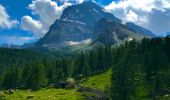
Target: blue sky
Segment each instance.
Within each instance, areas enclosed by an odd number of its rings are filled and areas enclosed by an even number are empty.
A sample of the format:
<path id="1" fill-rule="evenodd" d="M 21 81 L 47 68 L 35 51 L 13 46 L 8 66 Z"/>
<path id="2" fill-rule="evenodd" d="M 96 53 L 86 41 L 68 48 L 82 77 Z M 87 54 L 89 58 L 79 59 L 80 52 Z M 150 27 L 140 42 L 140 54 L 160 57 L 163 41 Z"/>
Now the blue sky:
<path id="1" fill-rule="evenodd" d="M 0 45 L 6 43 L 23 45 L 21 44 L 33 42 L 40 38 L 44 36 L 44 35 L 48 30 L 49 26 L 57 19 L 59 18 L 62 13 L 63 9 L 69 6 L 76 4 L 81 3 L 85 0 L 0 0 Z M 170 32 L 170 1 L 168 0 L 120 0 L 95 0 L 96 3 L 100 5 L 113 14 L 125 22 L 129 22 L 129 21 L 142 26 L 150 30 L 159 35 L 163 35 L 167 32 Z"/>

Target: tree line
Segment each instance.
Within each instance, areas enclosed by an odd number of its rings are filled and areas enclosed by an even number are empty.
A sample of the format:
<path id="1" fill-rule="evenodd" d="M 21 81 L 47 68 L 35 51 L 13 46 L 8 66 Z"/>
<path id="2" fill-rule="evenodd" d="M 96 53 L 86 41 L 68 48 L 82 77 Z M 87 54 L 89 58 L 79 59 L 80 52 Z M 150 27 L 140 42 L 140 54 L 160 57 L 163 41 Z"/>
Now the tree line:
<path id="1" fill-rule="evenodd" d="M 100 73 L 110 68 L 112 62 L 112 58 L 110 58 L 112 54 L 111 47 L 100 47 L 93 50 L 89 51 L 91 52 L 86 53 L 82 51 L 80 54 L 78 54 L 71 58 L 65 57 L 64 58 L 52 57 L 48 55 L 35 52 L 28 50 L 18 50 L 4 49 L 0 50 L 2 62 L 0 66 L 5 66 L 2 68 L 4 68 L 1 74 L 0 75 L 0 88 L 3 89 L 17 89 L 15 88 L 24 89 L 38 89 L 52 85 L 56 86 L 54 87 L 59 87 L 60 82 L 61 82 L 71 77 L 76 79 L 87 78 L 88 76 Z"/>
<path id="2" fill-rule="evenodd" d="M 138 100 L 144 97 L 149 97 L 155 100 L 160 96 L 166 94 L 170 89 L 170 43 L 170 39 L 168 36 L 164 38 L 158 38 L 148 39 L 146 38 L 141 41 L 127 41 L 115 47 L 107 46 L 100 46 L 88 52 L 83 51 L 73 57 L 69 58 L 60 58 L 33 52 L 28 50 L 11 50 L 7 49 L 3 50 L 0 50 L 1 58 L 0 56 L 1 62 L 0 66 L 4 66 L 0 74 L 0 88 L 3 89 L 19 88 L 24 89 L 38 89 L 52 85 L 59 87 L 59 83 L 71 77 L 77 79 L 86 78 L 93 75 L 101 73 L 111 68 L 112 68 L 112 83 L 109 90 L 110 95 L 113 100 Z"/>

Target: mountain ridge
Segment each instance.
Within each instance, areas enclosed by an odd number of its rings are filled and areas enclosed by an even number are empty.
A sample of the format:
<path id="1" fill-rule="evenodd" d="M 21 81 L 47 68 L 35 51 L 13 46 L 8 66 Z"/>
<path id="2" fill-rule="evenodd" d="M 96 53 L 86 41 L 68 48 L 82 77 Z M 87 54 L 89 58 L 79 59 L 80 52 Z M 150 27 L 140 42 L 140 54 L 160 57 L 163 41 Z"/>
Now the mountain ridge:
<path id="1" fill-rule="evenodd" d="M 141 29 L 146 30 L 146 29 L 136 25 L 132 23 L 133 27 L 131 27 L 128 25 L 123 25 L 121 20 L 117 18 L 112 14 L 107 11 L 106 10 L 95 3 L 90 1 L 87 2 L 84 2 L 80 4 L 70 6 L 64 9 L 63 13 L 60 18 L 61 19 L 56 19 L 56 21 L 50 26 L 49 30 L 45 35 L 45 36 L 37 41 L 37 42 L 29 44 L 25 44 L 20 48 L 26 48 L 47 49 L 51 49 L 55 50 L 62 49 L 68 46 L 78 46 L 78 48 L 81 48 L 81 46 L 89 44 L 89 46 L 92 42 L 92 44 L 97 41 L 103 43 L 104 45 L 106 44 L 113 45 L 124 40 L 129 37 L 135 39 L 140 40 L 145 37 L 150 38 L 154 35 L 149 35 L 144 33 L 146 32 L 150 32 L 149 34 L 153 32 L 149 31 L 150 30 L 140 32 L 138 31 L 142 31 L 138 29 Z M 107 20 L 103 23 L 100 24 L 106 24 L 104 25 L 98 25 L 104 27 L 105 31 L 102 31 L 102 28 L 95 28 L 97 23 L 103 19 L 103 18 Z M 124 36 L 124 32 L 127 35 L 126 38 L 121 39 L 121 35 Z M 105 41 L 99 41 L 98 36 L 101 40 L 101 38 L 105 39 Z M 120 32 L 113 30 L 116 29 L 121 30 L 121 34 Z M 103 35 L 96 35 L 96 33 L 100 33 Z M 85 42 L 83 42 L 87 40 L 91 40 L 92 41 Z M 106 31 L 110 31 L 107 35 Z M 116 23 L 116 25 L 113 24 Z M 111 22 L 106 22 L 109 21 Z"/>

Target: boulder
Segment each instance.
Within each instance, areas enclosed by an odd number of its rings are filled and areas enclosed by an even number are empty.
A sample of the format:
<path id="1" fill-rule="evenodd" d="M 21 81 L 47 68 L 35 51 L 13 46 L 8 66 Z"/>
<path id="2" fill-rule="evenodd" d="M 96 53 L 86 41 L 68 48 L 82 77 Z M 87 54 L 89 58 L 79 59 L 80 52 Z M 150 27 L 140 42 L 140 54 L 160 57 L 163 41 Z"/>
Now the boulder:
<path id="1" fill-rule="evenodd" d="M 76 81 L 72 78 L 69 78 L 65 81 L 69 84 L 74 84 L 75 82 Z"/>
<path id="2" fill-rule="evenodd" d="M 109 96 L 104 92 L 100 90 L 87 87 L 85 87 L 81 86 L 77 91 L 82 93 L 85 98 L 85 100 L 109 100 Z"/>
<path id="3" fill-rule="evenodd" d="M 9 90 L 8 91 L 9 94 L 14 94 L 16 92 L 12 89 L 11 89 Z"/>

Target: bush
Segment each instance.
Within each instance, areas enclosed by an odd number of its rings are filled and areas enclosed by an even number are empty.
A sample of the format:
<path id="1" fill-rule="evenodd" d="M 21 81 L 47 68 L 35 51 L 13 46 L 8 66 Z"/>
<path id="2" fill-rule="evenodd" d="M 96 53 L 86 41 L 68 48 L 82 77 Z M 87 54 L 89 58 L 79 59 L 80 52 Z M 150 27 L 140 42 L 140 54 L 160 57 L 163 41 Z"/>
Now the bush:
<path id="1" fill-rule="evenodd" d="M 6 96 L 4 92 L 0 91 L 0 100 L 6 100 Z"/>

